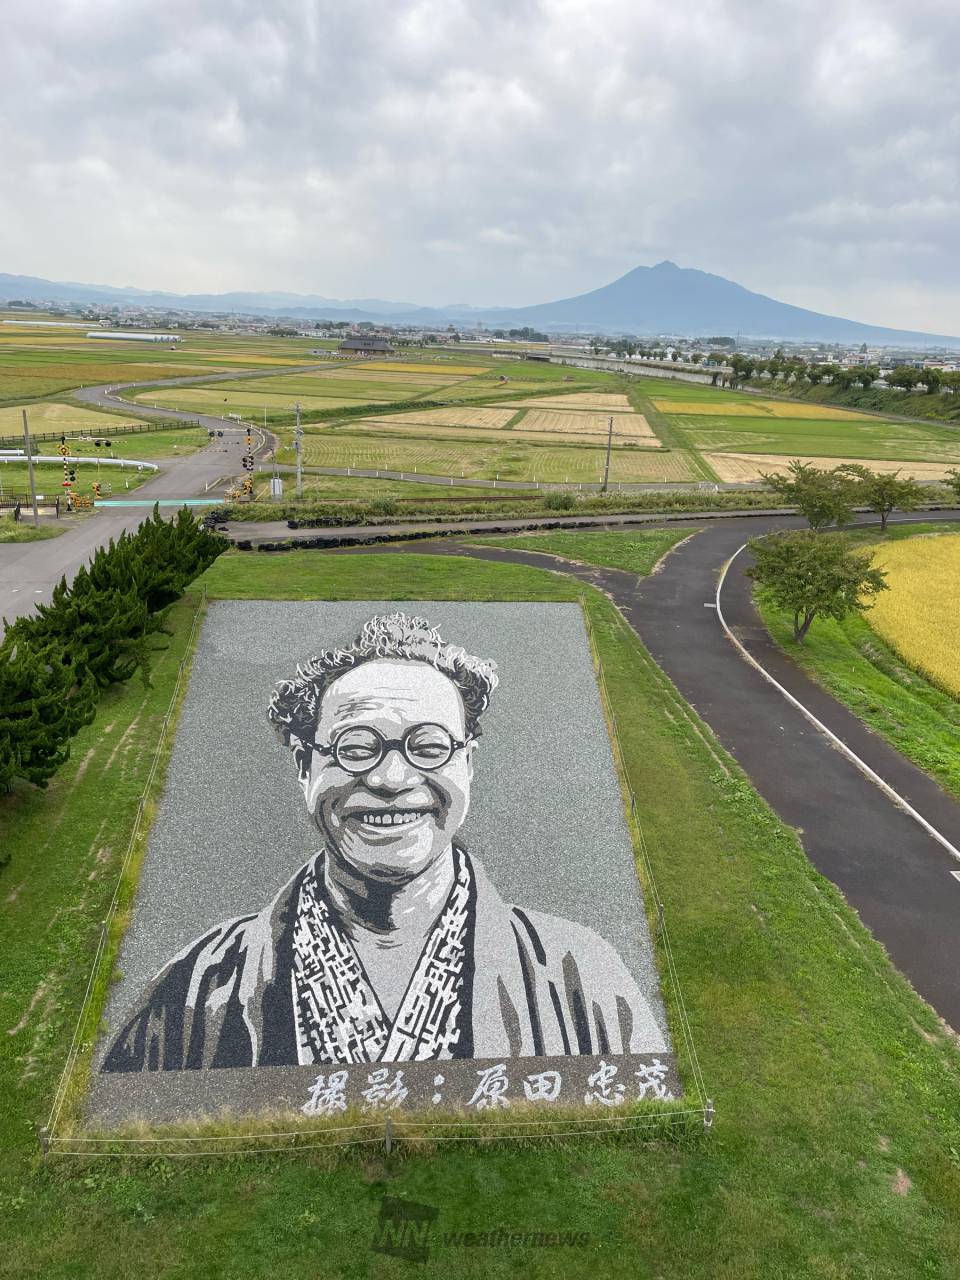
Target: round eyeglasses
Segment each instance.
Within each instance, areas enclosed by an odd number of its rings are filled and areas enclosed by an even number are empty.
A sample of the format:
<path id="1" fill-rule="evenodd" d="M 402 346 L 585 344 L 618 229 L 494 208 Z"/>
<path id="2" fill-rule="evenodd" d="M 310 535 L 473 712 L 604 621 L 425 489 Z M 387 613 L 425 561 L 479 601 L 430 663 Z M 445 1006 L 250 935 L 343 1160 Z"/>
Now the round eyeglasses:
<path id="1" fill-rule="evenodd" d="M 472 738 L 458 740 L 442 725 L 427 723 L 410 727 L 400 739 L 388 739 L 375 728 L 368 726 L 357 726 L 344 729 L 336 735 L 328 747 L 315 742 L 315 749 L 332 759 L 337 766 L 349 773 L 358 775 L 366 773 L 376 767 L 391 750 L 399 750 L 412 766 L 422 772 L 433 771 L 447 764 L 456 751 L 468 745 Z"/>

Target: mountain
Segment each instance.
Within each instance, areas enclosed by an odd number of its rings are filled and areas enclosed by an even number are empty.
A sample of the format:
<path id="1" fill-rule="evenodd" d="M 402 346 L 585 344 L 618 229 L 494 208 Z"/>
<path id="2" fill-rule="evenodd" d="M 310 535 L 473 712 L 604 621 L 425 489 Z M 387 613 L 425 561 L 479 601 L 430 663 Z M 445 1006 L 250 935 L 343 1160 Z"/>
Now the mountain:
<path id="1" fill-rule="evenodd" d="M 0 299 L 45 302 L 95 303 L 108 306 L 140 306 L 153 308 L 225 313 L 292 315 L 298 313 L 359 312 L 365 318 L 416 313 L 422 309 L 415 304 L 391 302 L 379 299 L 338 300 L 316 295 L 306 295 L 281 292 L 233 292 L 221 294 L 179 294 L 128 287 L 115 287 L 72 282 L 55 282 L 37 277 L 0 273 Z"/>
<path id="2" fill-rule="evenodd" d="M 250 292 L 182 295 L 129 288 L 53 282 L 34 277 L 0 274 L 0 299 L 42 302 L 69 302 L 281 317 L 306 320 L 331 319 L 440 326 L 455 322 L 510 328 L 527 326 L 556 333 L 582 332 L 629 333 L 642 336 L 664 334 L 703 336 L 723 334 L 755 338 L 928 347 L 960 348 L 960 337 L 886 328 L 806 310 L 751 291 L 722 277 L 665 261 L 651 267 L 637 267 L 611 283 L 581 295 L 524 307 L 476 308 L 463 303 L 436 308 L 379 299 L 335 300 L 316 295 Z"/>
<path id="3" fill-rule="evenodd" d="M 552 331 L 580 329 L 626 332 L 637 334 L 672 334 L 698 336 L 739 333 L 745 337 L 854 343 L 960 346 L 960 338 L 910 331 L 895 330 L 821 314 L 774 300 L 721 277 L 665 261 L 653 267 L 637 267 L 610 284 L 587 293 L 555 302 L 482 314 L 485 323 L 515 327 L 526 325 Z"/>

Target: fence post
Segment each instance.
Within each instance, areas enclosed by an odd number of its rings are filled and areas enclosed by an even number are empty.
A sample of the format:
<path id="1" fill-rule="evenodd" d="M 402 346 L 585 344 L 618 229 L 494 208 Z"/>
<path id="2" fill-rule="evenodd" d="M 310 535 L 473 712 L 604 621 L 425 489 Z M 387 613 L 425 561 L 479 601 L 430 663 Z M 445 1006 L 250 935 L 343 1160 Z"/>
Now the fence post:
<path id="1" fill-rule="evenodd" d="M 49 1133 L 46 1126 L 40 1126 L 38 1129 L 38 1139 L 43 1159 L 45 1163 L 49 1153 Z"/>
<path id="2" fill-rule="evenodd" d="M 392 1117 L 388 1115 L 385 1120 L 385 1153 L 389 1156 L 392 1150 L 393 1130 L 393 1124 Z"/>
<path id="3" fill-rule="evenodd" d="M 715 1111 L 714 1104 L 712 1099 L 707 1099 L 704 1111 L 704 1131 L 709 1132 L 712 1127 Z"/>

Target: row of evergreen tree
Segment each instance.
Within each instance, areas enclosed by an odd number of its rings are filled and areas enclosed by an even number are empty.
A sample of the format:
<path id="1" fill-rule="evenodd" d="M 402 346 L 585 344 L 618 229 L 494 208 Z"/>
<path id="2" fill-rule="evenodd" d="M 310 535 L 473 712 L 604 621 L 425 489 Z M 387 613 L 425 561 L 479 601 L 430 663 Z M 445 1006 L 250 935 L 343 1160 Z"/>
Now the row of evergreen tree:
<path id="1" fill-rule="evenodd" d="M 7 788 L 19 777 L 42 788 L 69 756 L 71 738 L 94 717 L 102 688 L 129 679 L 139 670 L 145 683 L 149 683 L 150 655 L 160 646 L 167 610 L 228 545 L 226 540 L 207 531 L 185 507 L 174 521 L 163 520 L 156 506 L 152 516 L 133 534 L 125 532 L 97 551 L 88 567 L 82 567 L 68 586 L 65 577 L 53 591 L 51 604 L 38 606 L 37 614 L 20 618 L 7 628 L 0 641 L 0 786 Z"/>

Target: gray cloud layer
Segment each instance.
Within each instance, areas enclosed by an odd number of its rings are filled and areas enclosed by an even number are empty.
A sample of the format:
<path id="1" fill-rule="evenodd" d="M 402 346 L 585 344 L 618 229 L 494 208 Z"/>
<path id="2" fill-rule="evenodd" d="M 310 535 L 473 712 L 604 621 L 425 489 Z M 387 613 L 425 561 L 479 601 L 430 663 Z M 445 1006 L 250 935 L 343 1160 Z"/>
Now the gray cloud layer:
<path id="1" fill-rule="evenodd" d="M 960 5 L 942 0 L 706 0 L 686 6 L 640 0 L 211 0 L 5 0 L 0 48 L 0 270 L 184 291 L 265 288 L 353 297 L 376 295 L 420 302 L 527 303 L 579 292 L 662 257 L 722 274 L 787 301 L 895 326 L 960 333 L 957 226 L 960 205 Z"/>

